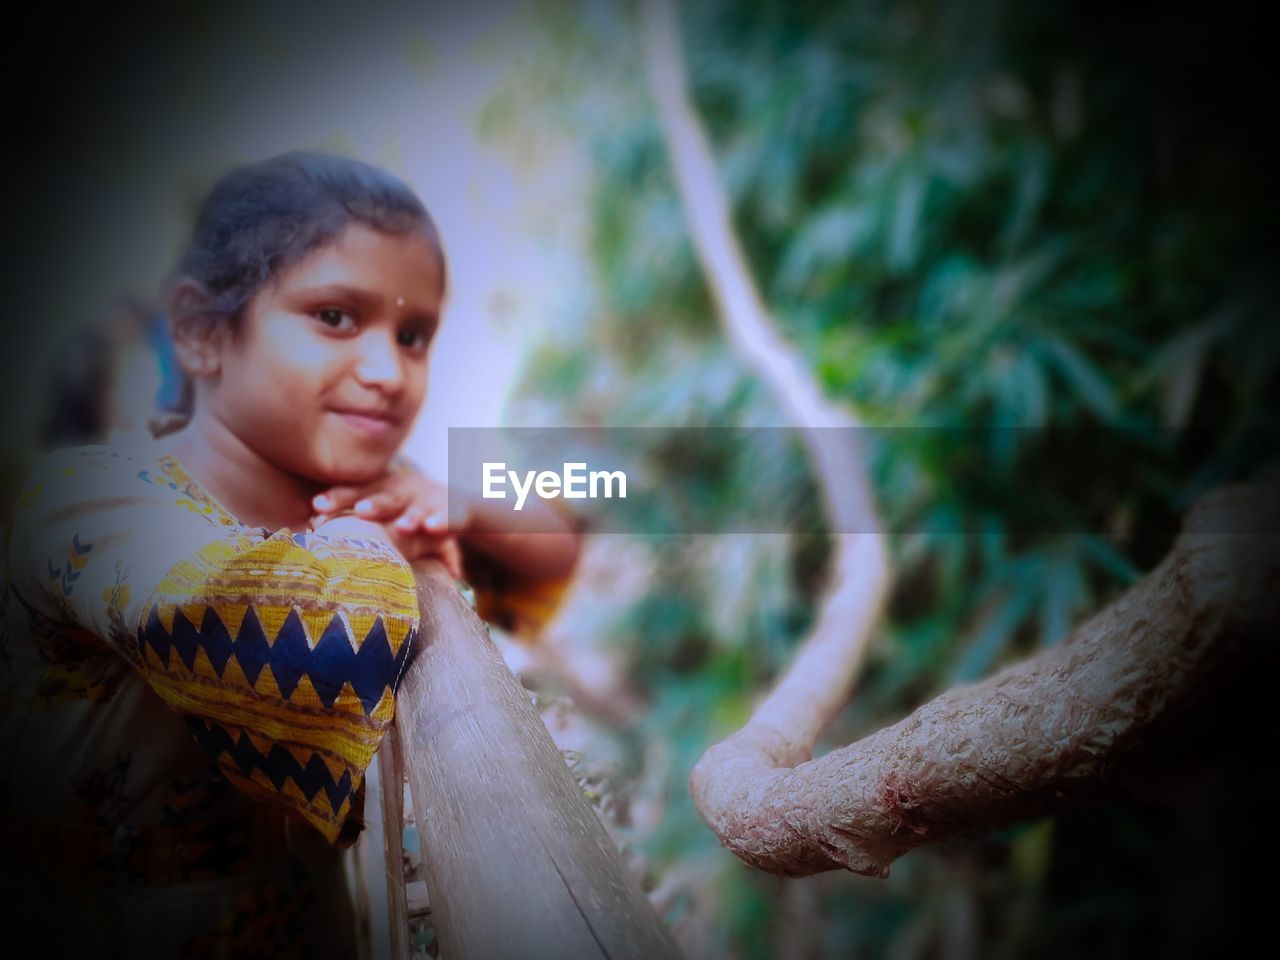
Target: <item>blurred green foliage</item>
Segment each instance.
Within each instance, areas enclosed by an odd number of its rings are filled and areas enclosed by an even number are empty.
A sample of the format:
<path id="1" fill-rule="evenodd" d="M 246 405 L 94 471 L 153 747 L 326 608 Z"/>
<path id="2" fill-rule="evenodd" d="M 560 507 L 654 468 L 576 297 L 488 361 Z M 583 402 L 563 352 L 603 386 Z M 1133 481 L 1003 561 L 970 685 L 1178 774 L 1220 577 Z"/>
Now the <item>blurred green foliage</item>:
<path id="1" fill-rule="evenodd" d="M 1125 14 L 1102 5 L 999 2 L 719 2 L 688 4 L 682 18 L 693 96 L 712 140 L 750 265 L 781 332 L 802 351 L 828 395 L 851 404 L 867 424 L 901 427 L 1009 427 L 979 436 L 936 430 L 883 450 L 871 464 L 880 508 L 892 538 L 897 583 L 890 616 L 831 744 L 846 742 L 895 719 L 952 682 L 974 679 L 1042 644 L 1054 644 L 1165 553 L 1184 508 L 1210 485 L 1249 475 L 1276 447 L 1275 193 L 1259 135 L 1262 68 L 1238 50 L 1247 19 L 1183 4 Z M 530 365 L 515 419 L 561 425 L 783 425 L 779 406 L 730 353 L 697 263 L 647 91 L 634 9 L 550 4 L 541 10 L 545 50 L 490 107 L 485 121 L 496 137 L 567 136 L 591 158 L 589 235 L 594 291 L 557 320 Z M 753 694 L 777 674 L 810 621 L 827 551 L 814 537 L 729 537 L 643 541 L 659 560 L 650 588 L 616 616 L 608 641 L 624 649 L 652 708 L 634 738 L 632 778 L 666 803 L 660 825 L 635 841 L 662 869 L 716 849 L 687 796 L 686 777 L 701 751 L 745 720 Z M 1045 893 L 1059 854 L 1047 822 L 943 852 L 908 856 L 886 885 L 846 878 L 823 895 L 816 941 L 824 956 L 931 949 L 959 928 L 953 900 L 977 916 L 971 935 L 984 953 L 1062 952 L 1085 942 L 1101 953 L 1127 953 L 1152 936 L 1150 890 L 1120 884 L 1102 904 L 1068 874 L 1065 894 Z M 716 464 L 709 490 L 671 486 L 670 497 L 691 510 L 750 511 L 755 497 L 791 497 L 812 507 L 815 492 L 804 460 L 746 449 Z M 787 930 L 776 882 L 739 868 L 725 855 L 717 885 L 719 949 L 770 957 Z M 1160 843 L 1158 830 L 1099 817 L 1102 842 Z M 700 452 L 665 450 L 678 463 Z"/>

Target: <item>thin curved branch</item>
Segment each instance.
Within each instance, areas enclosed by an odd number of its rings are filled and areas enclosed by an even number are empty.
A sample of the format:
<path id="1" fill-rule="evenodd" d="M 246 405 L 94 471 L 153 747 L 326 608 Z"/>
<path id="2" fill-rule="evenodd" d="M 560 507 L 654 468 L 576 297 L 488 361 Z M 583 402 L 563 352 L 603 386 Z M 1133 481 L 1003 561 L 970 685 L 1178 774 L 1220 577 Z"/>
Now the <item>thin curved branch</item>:
<path id="1" fill-rule="evenodd" d="M 740 731 L 707 753 L 693 773 L 694 797 L 709 822 L 726 810 L 740 808 L 746 784 L 763 773 L 808 759 L 817 739 L 846 700 L 887 597 L 891 572 L 856 434 L 857 419 L 849 409 L 825 398 L 801 356 L 783 339 L 762 300 L 732 226 L 730 211 L 707 137 L 690 102 L 675 7 L 671 0 L 647 0 L 642 9 L 648 79 L 696 251 L 731 345 L 770 388 L 803 434 L 835 539 L 829 585 L 814 625 L 785 674 Z"/>

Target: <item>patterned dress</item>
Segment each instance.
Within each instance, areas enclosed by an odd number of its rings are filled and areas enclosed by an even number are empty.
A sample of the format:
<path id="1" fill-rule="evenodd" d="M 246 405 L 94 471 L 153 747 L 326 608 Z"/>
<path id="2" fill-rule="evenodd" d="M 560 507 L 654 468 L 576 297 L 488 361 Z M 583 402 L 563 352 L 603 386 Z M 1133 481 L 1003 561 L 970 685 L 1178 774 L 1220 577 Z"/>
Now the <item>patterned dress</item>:
<path id="1" fill-rule="evenodd" d="M 6 548 L 7 570 L 0 649 L 0 845 L 5 860 L 0 901 L 26 924 L 38 923 L 46 953 L 204 957 L 355 956 L 355 927 L 339 855 L 363 827 L 363 776 L 394 716 L 394 696 L 413 649 L 420 618 L 411 570 L 397 552 L 385 544 L 340 536 L 245 527 L 205 494 L 172 456 L 132 456 L 111 447 L 82 447 L 46 456 L 15 504 Z M 479 588 L 481 611 L 518 628 L 532 626 L 551 610 L 564 584 L 502 599 L 501 584 L 492 578 Z"/>

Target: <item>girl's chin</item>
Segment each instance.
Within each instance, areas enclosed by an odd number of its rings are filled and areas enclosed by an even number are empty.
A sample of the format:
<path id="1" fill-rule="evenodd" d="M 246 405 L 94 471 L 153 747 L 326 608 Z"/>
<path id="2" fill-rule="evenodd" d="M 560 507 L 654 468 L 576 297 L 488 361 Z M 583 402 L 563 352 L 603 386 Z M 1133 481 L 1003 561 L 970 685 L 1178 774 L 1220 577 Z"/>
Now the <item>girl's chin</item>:
<path id="1" fill-rule="evenodd" d="M 326 469 L 317 472 L 315 479 L 329 485 L 359 485 L 371 482 L 386 474 L 391 462 L 392 456 L 374 458 L 366 457 L 348 458 L 343 462 L 328 465 Z"/>
<path id="2" fill-rule="evenodd" d="M 371 483 L 379 478 L 385 471 L 378 470 L 356 471 L 346 469 L 344 470 L 331 470 L 313 474 L 311 478 L 322 486 L 361 486 Z"/>
<path id="3" fill-rule="evenodd" d="M 399 448 L 399 443 L 351 443 L 348 437 L 340 438 L 342 442 L 337 442 L 335 438 L 323 437 L 312 449 L 310 476 L 319 482 L 331 485 L 353 485 L 371 482 L 385 474 Z"/>

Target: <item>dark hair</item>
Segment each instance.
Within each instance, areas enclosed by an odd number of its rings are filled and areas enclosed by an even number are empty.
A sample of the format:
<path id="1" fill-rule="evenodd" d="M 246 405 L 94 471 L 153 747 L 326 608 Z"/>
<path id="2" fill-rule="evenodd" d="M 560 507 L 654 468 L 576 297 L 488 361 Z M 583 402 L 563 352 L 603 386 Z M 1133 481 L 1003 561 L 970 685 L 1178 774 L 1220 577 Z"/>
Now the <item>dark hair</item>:
<path id="1" fill-rule="evenodd" d="M 249 302 L 276 274 L 332 240 L 353 221 L 390 233 L 425 232 L 439 253 L 441 276 L 445 277 L 445 262 L 436 226 L 422 203 L 405 183 L 381 169 L 350 158 L 316 152 L 297 151 L 234 169 L 217 182 L 201 205 L 190 244 L 178 264 L 174 279 L 190 277 L 204 289 L 204 300 L 195 311 L 203 318 L 238 325 Z M 169 412 L 188 416 L 192 407 L 190 386 L 170 383 L 161 389 L 169 399 Z M 174 363 L 173 377 L 184 376 Z"/>

